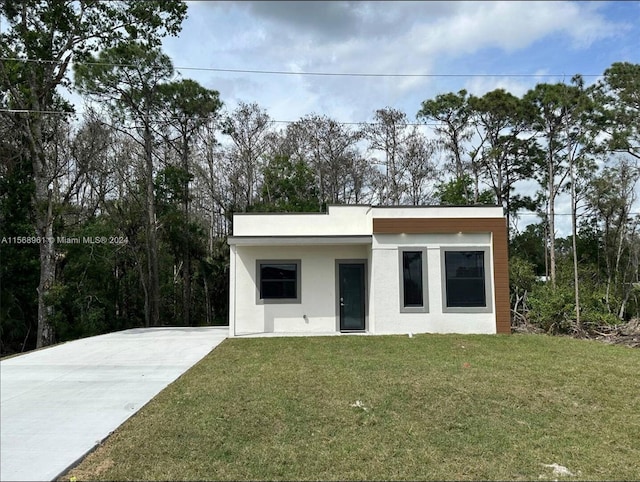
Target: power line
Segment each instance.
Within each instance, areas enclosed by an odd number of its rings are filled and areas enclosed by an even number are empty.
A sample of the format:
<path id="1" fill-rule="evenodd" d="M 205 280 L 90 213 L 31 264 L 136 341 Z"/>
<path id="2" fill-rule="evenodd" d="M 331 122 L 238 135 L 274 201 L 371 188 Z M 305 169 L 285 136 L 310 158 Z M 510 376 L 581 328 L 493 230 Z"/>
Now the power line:
<path id="1" fill-rule="evenodd" d="M 0 109 L 0 113 L 29 114 L 27 113 L 47 114 L 70 115 L 74 114 L 83 115 L 86 111 L 79 111 L 75 112 L 63 111 L 39 110 L 21 109 Z M 358 122 L 341 122 L 329 119 L 339 125 L 380 125 L 380 123 L 366 121 Z M 437 127 L 445 124 L 440 123 L 411 123 L 407 122 L 399 125 L 406 126 L 426 126 Z M 283 120 L 270 120 L 269 123 L 293 124 L 301 121 Z M 171 120 L 179 120 L 179 117 L 163 117 L 160 119 L 154 117 L 155 122 L 162 121 L 167 122 Z M 217 117 L 208 117 L 207 120 L 213 120 Z"/>
<path id="2" fill-rule="evenodd" d="M 396 78 L 440 78 L 491 77 L 535 78 L 537 77 L 559 77 L 566 78 L 569 74 L 513 73 L 450 73 L 440 74 L 436 73 L 432 74 L 418 73 L 382 73 L 348 72 L 289 71 L 279 70 L 238 69 L 207 67 L 197 67 L 175 66 L 173 70 L 202 71 L 228 73 L 239 73 L 269 75 L 293 75 L 316 76 L 351 77 Z M 31 59 L 11 57 L 0 57 L 0 61 L 13 61 L 31 63 L 40 63 L 59 64 L 64 62 L 62 61 L 39 59 Z M 86 62 L 74 62 L 78 65 L 88 65 L 122 67 L 137 67 L 137 64 L 98 62 Z M 579 74 L 583 77 L 599 77 L 603 74 Z"/>

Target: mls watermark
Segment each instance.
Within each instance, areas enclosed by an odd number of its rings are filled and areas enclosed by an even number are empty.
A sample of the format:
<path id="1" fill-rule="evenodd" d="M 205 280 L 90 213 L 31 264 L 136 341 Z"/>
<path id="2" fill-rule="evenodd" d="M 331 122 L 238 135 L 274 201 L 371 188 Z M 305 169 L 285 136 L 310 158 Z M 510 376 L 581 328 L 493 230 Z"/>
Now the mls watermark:
<path id="1" fill-rule="evenodd" d="M 63 236 L 49 237 L 27 236 L 16 236 L 12 237 L 1 237 L 0 244 L 26 245 L 31 244 L 45 244 L 45 243 L 61 245 L 68 244 L 88 244 L 97 245 L 102 244 L 107 245 L 117 245 L 128 244 L 129 241 L 127 237 L 123 236 L 91 236 L 73 237 Z"/>

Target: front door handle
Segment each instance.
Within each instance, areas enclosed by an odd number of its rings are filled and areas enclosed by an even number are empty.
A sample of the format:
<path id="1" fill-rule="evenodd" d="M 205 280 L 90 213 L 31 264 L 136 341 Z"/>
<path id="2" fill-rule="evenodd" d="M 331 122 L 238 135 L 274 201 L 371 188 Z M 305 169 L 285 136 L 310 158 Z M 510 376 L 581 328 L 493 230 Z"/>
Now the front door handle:
<path id="1" fill-rule="evenodd" d="M 341 296 L 340 301 L 340 306 L 344 306 L 344 300 Z"/>

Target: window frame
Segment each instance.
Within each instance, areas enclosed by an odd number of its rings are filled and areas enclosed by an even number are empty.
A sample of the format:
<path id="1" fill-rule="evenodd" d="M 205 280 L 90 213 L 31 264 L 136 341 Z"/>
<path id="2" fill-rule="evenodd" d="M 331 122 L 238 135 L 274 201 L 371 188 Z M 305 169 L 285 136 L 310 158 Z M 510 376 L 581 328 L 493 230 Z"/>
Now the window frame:
<path id="1" fill-rule="evenodd" d="M 493 313 L 493 292 L 492 288 L 493 266 L 493 262 L 491 250 L 490 246 L 449 246 L 445 247 L 441 247 L 441 275 L 442 297 L 442 309 L 443 313 Z M 483 252 L 483 262 L 485 298 L 485 306 L 472 306 L 463 307 L 447 305 L 447 286 L 446 255 L 447 252 Z"/>
<path id="2" fill-rule="evenodd" d="M 265 304 L 301 304 L 301 259 L 258 259 L 256 262 L 255 282 L 256 288 L 256 304 L 262 305 Z M 282 265 L 286 264 L 296 265 L 296 298 L 261 298 L 262 276 L 262 267 L 265 265 Z"/>
<path id="3" fill-rule="evenodd" d="M 400 313 L 429 313 L 428 281 L 428 272 L 427 251 L 426 247 L 404 246 L 398 248 L 399 284 L 399 307 Z M 405 306 L 404 301 L 405 286 L 404 285 L 404 252 L 418 252 L 421 256 L 422 265 L 421 269 L 422 283 L 422 292 L 423 302 L 422 306 Z"/>

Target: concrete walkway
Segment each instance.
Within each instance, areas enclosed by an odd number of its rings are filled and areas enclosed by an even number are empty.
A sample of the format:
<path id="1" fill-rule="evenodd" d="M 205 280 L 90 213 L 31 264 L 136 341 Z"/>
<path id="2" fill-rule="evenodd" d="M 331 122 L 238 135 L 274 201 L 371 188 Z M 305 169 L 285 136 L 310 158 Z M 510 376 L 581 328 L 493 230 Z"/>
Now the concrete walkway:
<path id="1" fill-rule="evenodd" d="M 82 457 L 162 390 L 200 360 L 228 336 L 228 327 L 163 327 L 144 329 L 134 329 L 73 341 L 0 361 L 0 481 L 51 481 Z"/>

